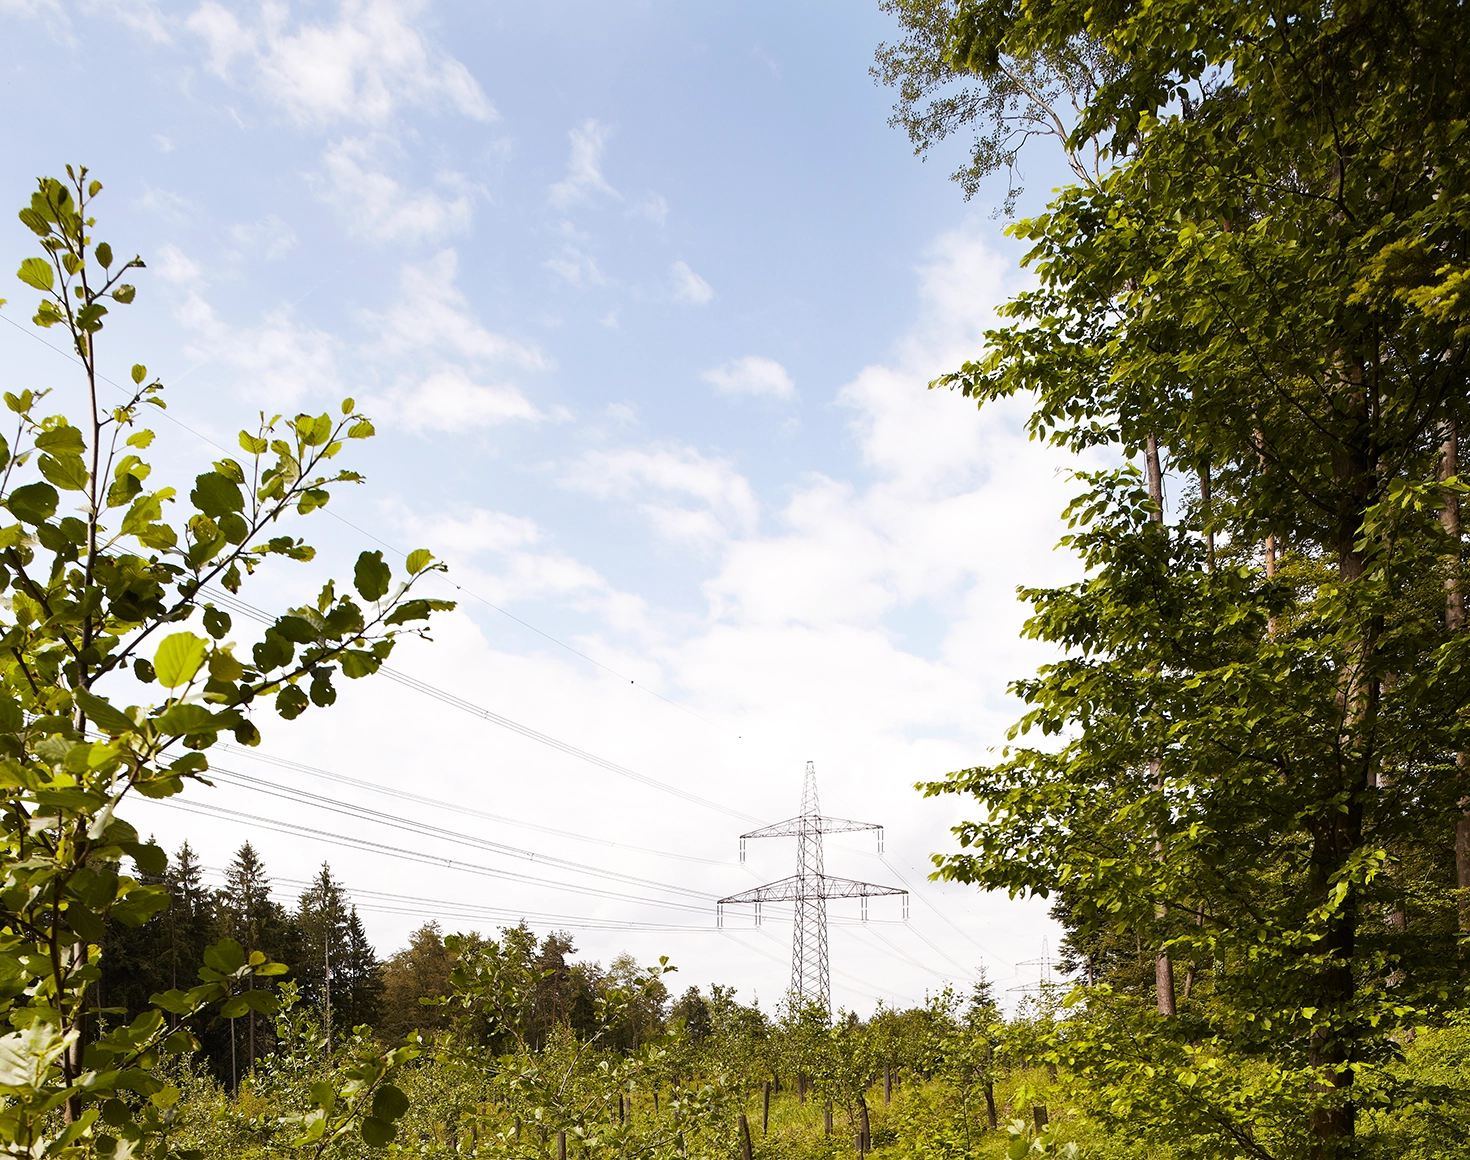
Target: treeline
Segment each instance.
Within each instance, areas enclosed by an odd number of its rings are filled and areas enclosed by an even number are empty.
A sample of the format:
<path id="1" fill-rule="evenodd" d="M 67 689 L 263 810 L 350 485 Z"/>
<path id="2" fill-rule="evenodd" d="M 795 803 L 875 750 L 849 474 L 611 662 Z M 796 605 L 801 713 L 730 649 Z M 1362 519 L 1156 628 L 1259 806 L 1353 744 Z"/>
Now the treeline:
<path id="1" fill-rule="evenodd" d="M 151 995 L 195 985 L 206 948 L 225 938 L 236 940 L 247 954 L 256 950 L 288 966 L 302 1003 L 321 1011 L 324 1024 L 346 1029 L 378 1020 L 383 970 L 352 902 L 326 863 L 292 909 L 273 899 L 265 865 L 249 841 L 240 847 L 226 869 L 223 887 L 207 887 L 197 853 L 186 841 L 162 875 L 140 875 L 146 882 L 166 888 L 169 903 L 139 927 L 110 922 L 104 936 L 94 1005 L 106 1019 L 133 1019 L 148 1009 Z M 231 1020 L 215 1014 L 196 1017 L 191 1026 L 213 1073 L 232 1084 L 274 1046 L 273 1021 L 251 1012 Z"/>
<path id="2" fill-rule="evenodd" d="M 455 963 L 488 945 L 478 932 L 447 938 L 437 922 L 428 922 L 413 933 L 407 946 L 382 960 L 370 943 L 355 905 L 326 862 L 292 908 L 275 899 L 263 860 L 248 840 L 236 851 L 218 888 L 206 886 L 197 852 L 185 841 L 163 874 L 141 877 L 166 889 L 169 903 L 139 927 L 110 923 L 104 940 L 93 1006 L 104 1020 L 130 1021 L 149 1008 L 152 995 L 195 985 L 206 948 L 225 938 L 290 968 L 280 979 L 295 984 L 298 1007 L 312 1013 L 326 1037 L 342 1038 L 361 1025 L 386 1042 L 400 1042 L 417 1031 L 429 1035 L 450 1028 L 450 1009 L 422 1002 L 452 994 Z M 569 933 L 558 930 L 539 937 L 524 924 L 502 930 L 497 949 L 507 968 L 534 980 L 526 1007 L 511 1026 L 483 1022 L 467 1031 L 480 1045 L 501 1051 L 520 1041 L 538 1051 L 559 1026 L 584 1039 L 597 1033 L 611 1050 L 632 1051 L 681 1025 L 695 1041 L 758 1014 L 735 1003 L 733 988 L 712 985 L 708 998 L 692 987 L 675 999 L 662 982 L 635 988 L 641 969 L 631 955 L 618 955 L 607 968 L 573 958 L 577 950 Z M 195 1017 L 190 1027 L 201 1043 L 200 1055 L 214 1076 L 232 1087 L 276 1046 L 275 1021 L 251 1011 L 232 1019 L 213 1014 Z M 599 1001 L 614 993 L 633 995 L 610 1026 L 600 1024 Z"/>

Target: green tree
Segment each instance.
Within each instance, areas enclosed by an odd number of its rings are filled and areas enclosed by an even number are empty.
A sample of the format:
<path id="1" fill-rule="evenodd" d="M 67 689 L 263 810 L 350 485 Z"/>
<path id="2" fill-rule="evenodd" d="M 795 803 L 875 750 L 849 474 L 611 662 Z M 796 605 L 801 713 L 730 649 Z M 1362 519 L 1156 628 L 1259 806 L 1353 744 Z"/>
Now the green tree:
<path id="1" fill-rule="evenodd" d="M 139 926 L 170 903 L 167 887 L 120 872 L 129 858 L 144 877 L 163 875 L 167 858 L 120 816 L 129 795 L 168 798 L 208 772 L 207 752 L 224 732 L 246 745 L 259 740 L 256 718 L 272 712 L 286 720 L 334 702 L 336 677 L 363 678 L 378 670 L 397 638 L 446 604 L 411 595 L 412 584 L 431 564 L 424 550 L 408 559 L 408 583 L 397 583 L 379 551 L 358 556 L 352 593 L 327 583 L 312 603 L 284 611 L 237 657 L 231 616 L 217 605 L 215 593 L 237 594 L 257 569 L 276 561 L 309 560 L 314 550 L 285 526 L 328 503 L 333 488 L 362 478 L 332 463 L 348 443 L 372 435 L 372 425 L 347 402 L 339 415 L 268 417 L 238 438 L 243 458 L 225 456 L 181 488 L 157 482 L 144 456 L 155 435 L 145 422 L 163 406 L 162 385 L 140 363 L 117 394 L 99 370 L 98 348 L 109 311 L 132 302 L 137 291 L 125 280 L 144 264 L 95 239 L 91 204 L 102 188 L 85 170 L 68 168 L 65 180 L 43 178 L 20 216 L 42 253 L 23 260 L 17 276 L 40 297 L 32 322 L 64 332 L 80 371 L 82 412 L 74 417 L 42 410 L 49 392 L 28 390 L 4 396 L 15 427 L 0 444 L 0 492 L 10 524 L 0 524 L 0 638 L 0 761 L 9 790 L 0 843 L 0 1007 L 13 1030 L 0 1038 L 0 1144 L 16 1154 L 78 1155 L 126 1141 L 130 1152 L 168 1131 L 169 1088 L 158 1072 L 160 1053 L 189 1052 L 196 1040 L 164 1016 L 187 1019 L 214 1002 L 224 1018 L 273 1007 L 269 992 L 246 990 L 252 977 L 277 968 L 228 939 L 205 951 L 199 986 L 154 995 L 149 1009 L 122 1027 L 99 1022 L 92 998 L 108 923 Z M 124 1089 L 144 1098 L 131 1106 L 114 1098 Z"/>
<path id="2" fill-rule="evenodd" d="M 1069 152 L 1101 142 L 1105 164 L 1013 231 L 1029 243 L 1038 286 L 1014 299 L 983 356 L 942 381 L 981 402 L 1028 393 L 1035 435 L 1079 452 L 1098 448 L 1143 466 L 1085 473 L 1068 540 L 1088 568 L 1085 582 L 1031 592 L 1030 635 L 1060 646 L 1065 658 L 1014 686 L 1029 708 L 1000 760 L 927 787 L 979 798 L 985 819 L 957 828 L 963 850 L 941 861 L 947 876 L 1013 892 L 1063 893 L 1077 946 L 1135 937 L 1155 963 L 1155 1002 L 1098 986 L 1058 1035 L 1096 1091 L 1098 1108 L 1165 1147 L 1186 1139 L 1199 1154 L 1337 1157 L 1357 1154 L 1358 1108 L 1431 1097 L 1384 1078 L 1406 1031 L 1465 1001 L 1457 929 L 1470 926 L 1465 654 L 1457 473 L 1467 400 L 1467 113 L 1470 61 L 1458 42 L 1464 14 L 1454 3 L 1017 3 L 986 0 L 956 4 L 934 28 L 941 69 L 993 94 L 1020 61 L 1058 78 L 1067 61 L 1103 59 L 1062 133 Z M 996 132 L 995 109 L 982 105 L 933 129 Z M 1208 973 L 1210 986 L 1176 1005 L 1176 963 Z"/>
<path id="3" fill-rule="evenodd" d="M 316 877 L 298 901 L 295 920 L 299 935 L 299 956 L 293 965 L 303 1000 L 320 1011 L 329 1054 L 335 1037 L 341 1042 L 355 1026 L 376 1022 L 382 985 L 375 952 L 368 942 L 355 908 L 325 862 Z"/>
<path id="4" fill-rule="evenodd" d="M 446 947 L 438 921 L 430 921 L 411 934 L 408 946 L 394 953 L 384 962 L 381 972 L 382 993 L 379 1003 L 378 1031 L 387 1039 L 396 1043 L 415 1031 L 433 1031 L 448 1026 L 448 1009 L 443 1006 L 425 1006 L 420 1000 L 448 996 L 451 992 L 451 974 L 456 956 Z M 478 935 L 463 936 L 472 950 L 479 944 Z"/>
<path id="5" fill-rule="evenodd" d="M 226 871 L 225 885 L 215 897 L 215 923 L 219 936 L 233 938 L 249 953 L 259 950 L 269 958 L 290 964 L 297 951 L 289 918 L 284 908 L 270 897 L 271 886 L 264 864 L 248 840 L 236 852 Z M 243 1066 L 237 1063 L 230 1070 L 232 1085 L 242 1071 L 249 1071 L 262 1053 L 269 1050 L 270 1023 L 252 1010 L 246 1013 L 242 1046 L 235 1044 L 236 1024 L 230 1023 L 231 1055 L 234 1061 L 243 1054 Z"/>

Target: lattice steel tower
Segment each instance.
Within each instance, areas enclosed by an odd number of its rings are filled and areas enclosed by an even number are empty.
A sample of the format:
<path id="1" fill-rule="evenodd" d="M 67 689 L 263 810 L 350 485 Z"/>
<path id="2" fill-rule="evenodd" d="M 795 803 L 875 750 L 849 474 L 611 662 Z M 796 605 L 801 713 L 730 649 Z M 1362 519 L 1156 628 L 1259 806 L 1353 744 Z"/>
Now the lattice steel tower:
<path id="1" fill-rule="evenodd" d="M 796 875 L 718 900 L 720 909 L 727 904 L 755 903 L 756 924 L 760 923 L 762 902 L 789 901 L 796 903 L 793 937 L 790 1001 L 797 1006 L 815 1003 L 830 1013 L 830 977 L 826 903 L 828 898 L 860 898 L 862 920 L 867 921 L 867 897 L 898 894 L 904 897 L 904 915 L 907 919 L 907 890 L 825 875 L 822 838 L 823 833 L 876 830 L 879 852 L 883 853 L 883 829 L 881 825 L 825 816 L 820 811 L 813 761 L 806 764 L 800 816 L 740 835 L 740 860 L 744 863 L 747 838 L 796 837 L 798 842 Z"/>

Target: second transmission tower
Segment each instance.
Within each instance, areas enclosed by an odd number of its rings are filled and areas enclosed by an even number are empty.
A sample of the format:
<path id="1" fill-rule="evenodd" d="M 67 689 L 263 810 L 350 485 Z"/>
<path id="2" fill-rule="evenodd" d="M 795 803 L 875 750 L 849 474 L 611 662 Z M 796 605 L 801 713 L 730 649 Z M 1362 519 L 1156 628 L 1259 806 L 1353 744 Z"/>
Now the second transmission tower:
<path id="1" fill-rule="evenodd" d="M 830 1014 L 830 978 L 826 902 L 830 898 L 860 898 L 864 922 L 867 918 L 868 896 L 904 895 L 907 919 L 907 890 L 825 875 L 822 838 L 823 833 L 877 830 L 878 852 L 883 853 L 883 829 L 882 825 L 825 816 L 820 811 L 813 761 L 806 764 L 800 816 L 740 835 L 740 860 L 744 862 L 747 839 L 770 837 L 797 837 L 797 874 L 720 900 L 717 905 L 755 903 L 757 923 L 762 902 L 789 901 L 796 905 L 793 933 L 792 968 L 789 998 L 793 1006 L 817 1005 Z"/>

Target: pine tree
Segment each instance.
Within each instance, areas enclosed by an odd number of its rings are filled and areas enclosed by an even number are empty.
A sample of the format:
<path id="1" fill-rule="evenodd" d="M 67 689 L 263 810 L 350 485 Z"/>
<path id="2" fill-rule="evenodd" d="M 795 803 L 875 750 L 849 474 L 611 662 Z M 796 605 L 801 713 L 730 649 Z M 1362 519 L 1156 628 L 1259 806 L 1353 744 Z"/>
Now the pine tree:
<path id="1" fill-rule="evenodd" d="M 342 973 L 344 996 L 340 1026 L 346 1028 L 367 1024 L 374 1025 L 378 1022 L 383 989 L 382 966 L 368 938 L 355 906 L 351 906 L 346 923 Z"/>
<path id="2" fill-rule="evenodd" d="M 246 841 L 236 853 L 226 872 L 225 886 L 217 895 L 215 924 L 216 936 L 234 938 L 248 954 L 259 950 L 273 959 L 288 961 L 287 955 L 291 949 L 290 922 L 284 908 L 270 898 L 270 883 L 264 864 L 250 842 Z M 260 1020 L 252 1010 L 245 1017 L 244 1070 L 248 1072 L 271 1045 L 266 1039 L 273 1034 L 269 1020 Z"/>
<path id="3" fill-rule="evenodd" d="M 324 861 L 320 873 L 298 901 L 296 921 L 300 941 L 295 973 L 304 1000 L 318 1007 L 321 1012 L 328 1045 L 355 1026 L 376 1021 L 382 989 L 381 968 L 354 906 Z"/>

